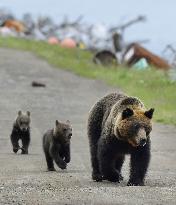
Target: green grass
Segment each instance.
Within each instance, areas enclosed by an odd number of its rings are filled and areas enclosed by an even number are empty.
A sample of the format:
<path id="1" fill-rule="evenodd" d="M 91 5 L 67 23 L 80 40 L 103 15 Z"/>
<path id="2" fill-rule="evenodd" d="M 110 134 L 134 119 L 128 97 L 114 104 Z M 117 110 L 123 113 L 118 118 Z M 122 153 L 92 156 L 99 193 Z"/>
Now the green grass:
<path id="1" fill-rule="evenodd" d="M 126 94 L 139 97 L 145 104 L 147 108 L 154 107 L 155 109 L 155 113 L 154 117 L 155 121 L 160 122 L 167 124 L 172 124 L 176 125 L 176 82 L 170 81 L 167 75 L 163 72 L 155 69 L 151 69 L 143 71 L 137 71 L 132 69 L 122 68 L 105 68 L 101 66 L 94 65 L 92 62 L 92 55 L 90 52 L 77 49 L 65 49 L 58 46 L 53 46 L 48 44 L 44 42 L 38 42 L 27 40 L 12 38 L 4 38 L 0 37 L 0 47 L 5 47 L 17 49 L 30 51 L 34 53 L 38 56 L 44 59 L 53 66 L 74 72 L 78 75 L 90 78 L 99 79 L 104 81 L 111 85 L 115 86 L 122 89 Z"/>

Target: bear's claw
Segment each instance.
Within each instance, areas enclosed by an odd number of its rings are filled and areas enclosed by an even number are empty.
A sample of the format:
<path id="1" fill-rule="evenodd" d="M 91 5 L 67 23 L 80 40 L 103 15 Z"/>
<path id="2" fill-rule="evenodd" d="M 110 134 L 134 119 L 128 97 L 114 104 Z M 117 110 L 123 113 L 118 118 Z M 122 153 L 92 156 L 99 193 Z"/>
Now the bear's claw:
<path id="1" fill-rule="evenodd" d="M 144 186 L 144 182 L 140 182 L 130 181 L 127 183 L 127 186 Z"/>
<path id="2" fill-rule="evenodd" d="M 48 171 L 55 171 L 57 170 L 53 167 L 49 168 L 48 167 Z"/>
<path id="3" fill-rule="evenodd" d="M 94 174 L 93 172 L 92 177 L 92 179 L 97 182 L 101 182 L 103 180 L 103 176 L 102 175 L 97 173 L 98 174 Z"/>

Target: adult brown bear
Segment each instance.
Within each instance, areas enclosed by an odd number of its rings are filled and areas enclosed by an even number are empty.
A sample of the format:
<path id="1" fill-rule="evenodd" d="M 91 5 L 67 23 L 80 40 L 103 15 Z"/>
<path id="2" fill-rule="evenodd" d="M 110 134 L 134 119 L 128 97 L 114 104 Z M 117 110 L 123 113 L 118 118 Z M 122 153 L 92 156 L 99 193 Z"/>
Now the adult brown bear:
<path id="1" fill-rule="evenodd" d="M 143 103 L 139 99 L 134 97 L 130 97 L 120 93 L 113 93 L 106 96 L 96 103 L 91 110 L 88 121 L 88 134 L 90 146 L 92 167 L 93 168 L 92 175 L 93 180 L 100 181 L 104 179 L 114 182 L 118 182 L 122 179 L 121 172 L 122 165 L 124 161 L 125 154 L 131 154 L 130 171 L 130 177 L 127 185 L 144 185 L 144 180 L 148 167 L 150 159 L 150 133 L 152 129 L 151 119 L 153 115 L 154 109 L 146 110 Z"/>

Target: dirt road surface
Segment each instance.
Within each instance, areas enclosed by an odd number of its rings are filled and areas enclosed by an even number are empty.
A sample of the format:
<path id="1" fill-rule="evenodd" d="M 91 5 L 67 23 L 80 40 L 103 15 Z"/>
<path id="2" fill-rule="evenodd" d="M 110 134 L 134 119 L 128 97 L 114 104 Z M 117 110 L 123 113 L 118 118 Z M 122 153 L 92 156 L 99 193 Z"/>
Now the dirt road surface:
<path id="1" fill-rule="evenodd" d="M 146 186 L 142 187 L 127 187 L 129 161 L 128 157 L 123 168 L 124 181 L 119 184 L 107 182 L 99 183 L 91 181 L 91 175 L 89 151 L 88 142 L 86 134 L 86 123 L 88 112 L 95 101 L 101 97 L 115 89 L 107 86 L 99 81 L 85 79 L 77 76 L 71 73 L 53 68 L 42 60 L 27 52 L 22 52 L 5 49 L 0 49 L 0 142 L 0 204 L 9 204 L 22 205 L 27 204 L 34 205 L 39 204 L 44 205 L 48 204 L 53 205 L 59 204 L 92 205 L 107 205 L 111 204 L 118 205 L 128 204 L 139 205 L 144 204 L 155 205 L 161 204 L 165 205 L 176 204 L 176 128 L 172 126 L 167 126 L 156 124 L 154 126 L 152 136 L 152 157 L 149 171 L 146 180 Z M 57 172 L 47 172 L 45 159 L 42 150 L 41 141 L 42 135 L 48 128 L 52 128 L 56 119 L 63 121 L 69 119 L 72 123 L 73 127 L 72 150 L 72 160 L 66 171 L 57 170 Z M 9 138 L 13 122 L 19 109 L 31 111 L 32 122 L 31 127 L 31 132 L 32 140 L 28 155 L 13 154 Z M 30 83 L 34 80 L 38 80 L 47 84 L 46 88 L 33 88 Z"/>

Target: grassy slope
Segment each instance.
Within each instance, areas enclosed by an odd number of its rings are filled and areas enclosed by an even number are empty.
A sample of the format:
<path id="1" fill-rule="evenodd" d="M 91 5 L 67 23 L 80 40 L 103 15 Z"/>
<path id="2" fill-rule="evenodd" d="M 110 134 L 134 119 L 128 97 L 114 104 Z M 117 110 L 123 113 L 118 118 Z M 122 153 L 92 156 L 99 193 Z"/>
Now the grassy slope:
<path id="1" fill-rule="evenodd" d="M 122 68 L 104 68 L 100 66 L 97 66 L 92 63 L 92 56 L 89 52 L 76 49 L 65 49 L 58 46 L 51 46 L 46 43 L 42 42 L 37 42 L 26 40 L 10 38 L 0 38 L 0 46 L 18 49 L 22 49 L 34 52 L 38 56 L 43 58 L 56 67 L 57 67 L 72 71 L 77 74 L 86 77 L 104 80 L 106 82 L 111 85 L 120 87 L 125 92 L 130 95 L 137 96 L 144 101 L 147 107 L 153 107 L 156 109 L 155 114 L 155 120 L 159 122 L 170 124 L 176 124 L 175 106 L 176 100 L 176 83 L 170 81 L 165 73 L 152 69 L 145 71 L 140 71 L 130 70 Z"/>

